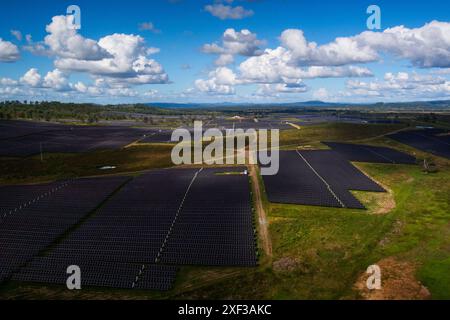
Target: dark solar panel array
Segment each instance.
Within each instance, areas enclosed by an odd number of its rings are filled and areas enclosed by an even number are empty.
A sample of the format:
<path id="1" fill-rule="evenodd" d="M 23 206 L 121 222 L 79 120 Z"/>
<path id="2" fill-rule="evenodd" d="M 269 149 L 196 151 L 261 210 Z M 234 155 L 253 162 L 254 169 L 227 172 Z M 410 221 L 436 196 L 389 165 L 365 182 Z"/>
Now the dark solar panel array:
<path id="1" fill-rule="evenodd" d="M 0 223 L 6 218 L 31 205 L 42 198 L 46 197 L 54 191 L 66 185 L 69 182 L 60 182 L 58 183 L 54 183 L 34 185 L 5 186 L 0 187 Z"/>
<path id="2" fill-rule="evenodd" d="M 72 259 L 66 257 L 61 259 L 56 259 L 45 257 L 37 257 L 19 272 L 12 276 L 12 280 L 17 281 L 46 283 L 57 284 L 65 284 L 69 275 L 67 272 L 67 268 L 74 265 L 80 268 L 82 286 L 107 287 L 130 289 L 136 288 L 150 290 L 169 290 L 176 275 L 177 267 L 173 266 L 150 265 L 134 264 L 135 263 L 105 262 L 100 260 Z M 135 278 L 138 277 L 138 282 Z"/>
<path id="3" fill-rule="evenodd" d="M 168 130 L 164 131 L 159 131 L 147 133 L 145 137 L 138 142 L 145 143 L 170 143 L 171 141 L 172 131 L 166 131 Z"/>
<path id="4" fill-rule="evenodd" d="M 192 186 L 179 214 L 160 258 L 163 263 L 174 264 L 236 266 L 255 266 L 257 262 L 255 243 L 255 235 L 253 227 L 253 219 L 248 179 L 248 175 L 236 174 L 219 174 L 230 169 L 215 169 L 209 168 L 200 172 Z M 243 172 L 245 167 L 237 170 Z"/>
<path id="5" fill-rule="evenodd" d="M 53 256 L 63 257 L 69 254 L 74 258 L 85 258 L 94 259 L 102 255 L 109 261 L 147 263 L 154 263 L 187 189 L 197 169 L 189 169 L 187 170 L 157 170 L 134 179 L 101 208 L 97 214 L 86 222 L 54 249 Z"/>
<path id="6" fill-rule="evenodd" d="M 329 184 L 331 189 L 344 205 L 347 208 L 363 209 L 365 208 L 348 190 L 352 190 L 378 192 L 384 192 L 385 190 L 355 167 L 349 162 L 334 151 L 326 150 L 318 150 L 314 151 L 302 151 L 300 152 L 303 156 L 323 179 Z"/>
<path id="7" fill-rule="evenodd" d="M 447 144 L 450 144 L 450 131 L 449 133 L 445 133 L 441 135 L 437 135 L 436 137 L 440 140 Z"/>
<path id="8" fill-rule="evenodd" d="M 167 290 L 171 285 L 175 277 L 174 267 L 162 266 L 151 266 L 154 264 L 188 187 L 197 170 L 192 168 L 187 170 L 158 170 L 136 178 L 125 186 L 92 217 L 60 243 L 45 258 L 38 258 L 42 261 L 70 261 L 71 265 L 86 266 L 104 265 L 105 272 L 100 273 L 94 267 L 82 268 L 82 282 L 86 285 L 105 286 L 121 288 L 130 288 L 134 286 L 141 288 Z M 124 268 L 120 275 L 114 276 L 116 264 L 123 264 Z M 57 283 L 64 284 L 67 277 L 61 270 L 62 278 L 58 278 Z M 145 277 L 141 278 L 139 269 L 144 265 L 142 273 Z M 36 281 L 40 281 L 41 273 L 37 273 Z M 133 268 L 134 264 L 141 267 L 137 270 Z M 32 275 L 28 275 L 27 280 L 32 281 Z"/>
<path id="9" fill-rule="evenodd" d="M 79 266 L 81 273 L 81 284 L 89 286 L 113 286 L 117 284 L 122 284 L 118 287 L 131 288 L 137 274 L 141 268 L 141 265 L 135 264 L 103 263 L 97 260 L 92 262 L 66 258 L 58 260 L 46 257 L 37 257 L 28 264 L 12 277 L 12 280 L 30 282 L 41 282 L 55 284 L 65 284 L 69 276 L 67 272 L 67 268 L 72 265 Z"/>
<path id="10" fill-rule="evenodd" d="M 213 127 L 217 128 L 221 130 L 230 129 L 245 129 L 243 130 L 252 129 L 281 129 L 279 130 L 286 129 L 292 129 L 292 127 L 284 121 L 277 119 L 259 119 L 257 122 L 252 119 L 235 120 L 221 119 L 216 119 L 209 124 L 208 127 Z"/>
<path id="11" fill-rule="evenodd" d="M 292 115 L 289 117 L 296 118 L 300 121 L 295 123 L 304 126 L 308 126 L 321 124 L 326 123 L 333 123 L 337 122 L 346 123 L 353 123 L 360 124 L 367 123 L 367 121 L 363 119 L 354 118 L 350 117 L 345 117 L 333 115 L 310 114 L 306 114 L 304 115 Z"/>
<path id="12" fill-rule="evenodd" d="M 121 177 L 113 177 L 115 178 L 81 179 L 68 182 L 53 188 L 49 187 L 46 195 L 8 216 L 0 222 L 0 282 L 9 277 L 12 272 L 43 250 L 70 228 L 76 224 L 87 214 L 93 210 L 127 178 Z M 22 201 L 21 197 L 16 203 Z"/>
<path id="13" fill-rule="evenodd" d="M 146 265 L 142 272 L 139 276 L 138 280 L 136 283 L 135 288 L 139 289 L 148 290 L 158 290 L 163 291 L 171 289 L 178 270 L 178 266 L 156 265 Z"/>
<path id="14" fill-rule="evenodd" d="M 295 118 L 299 120 L 298 124 L 305 126 L 321 124 L 326 123 L 339 123 L 362 124 L 399 124 L 403 122 L 393 119 L 382 119 L 384 118 L 377 119 L 365 117 L 361 117 L 348 115 L 343 115 L 321 114 L 303 114 L 299 115 L 297 114 L 289 115 L 289 118 Z"/>
<path id="15" fill-rule="evenodd" d="M 342 207 L 338 200 L 330 192 L 327 187 L 308 165 L 305 161 L 303 161 L 296 151 L 280 151 L 280 156 L 279 171 L 276 175 L 268 176 L 263 176 L 266 192 L 270 202 L 279 203 L 299 204 L 320 206 L 333 207 Z"/>
<path id="16" fill-rule="evenodd" d="M 389 135 L 390 138 L 399 142 L 410 146 L 419 150 L 433 154 L 445 158 L 450 159 L 450 139 L 447 131 L 439 129 L 430 129 L 426 130 L 417 130 L 405 131 Z"/>
<path id="17" fill-rule="evenodd" d="M 299 151 L 314 168 L 328 183 L 344 185 L 346 189 L 351 190 L 378 192 L 384 192 L 384 189 L 337 153 L 329 150 L 317 150 L 313 151 Z"/>
<path id="18" fill-rule="evenodd" d="M 365 208 L 348 190 L 355 190 L 379 192 L 383 192 L 385 190 L 369 178 L 334 151 L 324 150 L 318 150 L 316 151 L 280 151 L 280 169 L 277 175 L 271 176 L 263 176 L 265 186 L 269 201 L 277 203 L 283 203 L 324 206 L 327 207 L 342 207 L 360 209 Z"/>
<path id="19" fill-rule="evenodd" d="M 385 120 L 381 119 L 382 120 L 366 120 L 368 123 L 373 124 L 400 124 L 403 122 L 398 120 L 393 120 L 389 119 Z"/>
<path id="20" fill-rule="evenodd" d="M 328 146 L 338 153 L 346 159 L 350 161 L 360 162 L 379 163 L 406 164 L 415 164 L 417 159 L 407 154 L 390 148 L 384 147 L 373 146 L 342 143 L 330 142 L 323 142 Z"/>
<path id="21" fill-rule="evenodd" d="M 121 126 L 73 126 L 23 121 L 0 121 L 0 156 L 19 157 L 23 157 L 35 155 L 41 153 L 79 153 L 102 149 L 115 149 L 123 147 L 135 141 L 146 143 L 167 143 L 171 142 L 172 130 L 139 129 Z M 235 128 L 247 129 L 251 128 L 258 129 L 285 129 L 291 127 L 281 120 L 263 119 L 257 122 L 247 119 L 240 121 L 234 121 L 219 119 L 219 120 L 206 124 L 204 129 L 211 128 L 227 129 Z"/>
<path id="22" fill-rule="evenodd" d="M 78 126 L 71 127 L 62 125 L 49 127 L 42 127 L 31 122 L 20 122 L 19 129 L 7 127 L 9 134 L 6 134 L 6 139 L 0 140 L 0 155 L 4 156 L 21 157 L 39 154 L 41 151 L 45 153 L 70 153 L 85 152 L 93 150 L 106 149 L 115 149 L 123 147 L 134 141 L 141 139 L 147 132 L 146 130 L 116 126 Z M 14 133 L 14 130 L 23 130 L 29 133 L 25 135 Z"/>
<path id="23" fill-rule="evenodd" d="M 12 277 L 13 280 L 65 284 L 68 276 L 65 271 L 69 265 L 80 266 L 82 285 L 91 286 L 164 290 L 170 289 L 176 276 L 177 266 L 188 264 L 234 266 L 255 266 L 257 261 L 248 179 L 247 175 L 215 175 L 219 173 L 234 171 L 243 172 L 245 168 L 206 169 L 200 172 L 199 169 L 156 170 L 136 178 L 125 185 L 91 217 L 70 233 L 43 256 L 36 257 Z M 34 234 L 46 233 L 46 225 L 40 230 L 32 230 Z"/>
<path id="24" fill-rule="evenodd" d="M 44 123 L 26 121 L 6 120 L 0 120 L 0 140 L 10 139 L 23 136 L 45 132 L 49 131 L 56 130 L 63 128 L 63 126 L 58 124 Z"/>

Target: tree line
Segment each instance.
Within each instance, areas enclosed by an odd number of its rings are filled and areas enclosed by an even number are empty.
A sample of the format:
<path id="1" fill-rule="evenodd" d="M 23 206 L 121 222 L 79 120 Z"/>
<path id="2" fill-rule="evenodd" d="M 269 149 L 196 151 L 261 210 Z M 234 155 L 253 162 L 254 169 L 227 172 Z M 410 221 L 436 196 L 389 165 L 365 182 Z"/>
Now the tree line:
<path id="1" fill-rule="evenodd" d="M 65 103 L 54 101 L 0 101 L 0 119 L 5 119 L 9 120 L 16 119 L 23 119 L 41 121 L 64 120 L 72 120 L 90 123 L 95 123 L 101 120 L 134 120 L 139 119 L 147 123 L 152 123 L 151 115 L 156 115 L 160 116 L 169 115 L 179 115 L 181 112 L 168 109 L 157 108 L 142 104 L 116 105 L 100 105 L 88 103 Z M 181 114 L 191 114 L 189 110 L 184 110 Z"/>

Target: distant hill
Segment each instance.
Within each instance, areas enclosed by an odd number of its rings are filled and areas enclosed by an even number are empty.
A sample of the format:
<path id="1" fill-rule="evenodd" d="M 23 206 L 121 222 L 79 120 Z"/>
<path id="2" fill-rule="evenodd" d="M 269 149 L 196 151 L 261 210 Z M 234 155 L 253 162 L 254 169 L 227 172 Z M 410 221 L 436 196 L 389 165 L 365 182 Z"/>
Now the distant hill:
<path id="1" fill-rule="evenodd" d="M 327 107 L 346 106 L 350 104 L 336 103 L 332 103 L 320 101 L 307 101 L 305 102 L 281 103 L 267 103 L 263 104 L 247 103 L 235 103 L 231 102 L 215 103 L 169 103 L 161 102 L 151 103 L 147 103 L 148 106 L 160 108 L 211 108 L 218 107 L 216 108 L 231 107 L 246 107 L 244 106 L 253 107 L 261 107 L 265 106 L 270 107 L 278 106 L 283 107 Z"/>
<path id="2" fill-rule="evenodd" d="M 409 109 L 413 110 L 430 109 L 445 109 L 450 108 L 450 100 L 442 100 L 440 101 L 417 101 L 407 102 L 383 103 L 384 102 L 368 104 L 346 103 L 337 103 L 318 101 L 292 102 L 293 103 L 265 103 L 261 104 L 251 103 L 234 103 L 230 102 L 218 103 L 149 103 L 145 105 L 153 107 L 165 109 L 166 108 L 182 108 L 191 109 L 220 108 L 238 107 L 261 108 L 274 108 L 278 107 L 283 108 L 361 108 L 374 107 L 382 109 Z"/>
<path id="3" fill-rule="evenodd" d="M 216 108 L 235 106 L 252 106 L 255 104 L 247 103 L 221 103 L 173 103 L 157 102 L 155 103 L 147 103 L 146 105 L 153 107 L 160 108 L 192 108 L 196 109 L 203 108 L 211 108 L 218 107 Z"/>
<path id="4" fill-rule="evenodd" d="M 307 102 L 302 102 L 286 103 L 282 104 L 282 106 L 291 107 L 331 107 L 348 106 L 352 104 L 347 103 L 335 103 L 319 101 L 305 101 Z"/>

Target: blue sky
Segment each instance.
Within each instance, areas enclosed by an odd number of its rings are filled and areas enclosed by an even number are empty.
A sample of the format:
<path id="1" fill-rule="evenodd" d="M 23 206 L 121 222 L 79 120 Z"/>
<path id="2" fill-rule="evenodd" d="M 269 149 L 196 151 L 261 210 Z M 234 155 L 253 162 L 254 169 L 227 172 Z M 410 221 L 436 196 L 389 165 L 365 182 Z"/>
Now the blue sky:
<path id="1" fill-rule="evenodd" d="M 116 103 L 164 101 L 171 102 L 284 102 L 314 100 L 359 102 L 450 99 L 450 4 L 445 1 L 346 1 L 252 0 L 199 0 L 112 1 L 18 0 L 0 2 L 0 100 L 9 99 L 80 101 L 91 101 L 101 103 Z M 81 8 L 81 30 L 65 30 L 66 8 L 74 3 Z M 373 3 L 381 8 L 381 30 L 368 30 L 366 9 Z M 45 30 L 49 24 L 52 31 Z"/>

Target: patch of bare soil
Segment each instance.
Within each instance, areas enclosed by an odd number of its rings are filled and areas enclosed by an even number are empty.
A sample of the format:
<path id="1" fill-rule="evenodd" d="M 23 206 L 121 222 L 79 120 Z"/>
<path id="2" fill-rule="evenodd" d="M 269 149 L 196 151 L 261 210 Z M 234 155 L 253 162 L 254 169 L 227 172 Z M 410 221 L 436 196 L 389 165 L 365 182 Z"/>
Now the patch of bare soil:
<path id="1" fill-rule="evenodd" d="M 401 220 L 396 220 L 394 223 L 392 230 L 381 240 L 380 239 L 379 245 L 383 247 L 387 245 L 391 242 L 391 239 L 396 236 L 401 234 L 402 230 L 403 230 L 404 224 Z"/>
<path id="2" fill-rule="evenodd" d="M 361 196 L 361 200 L 370 204 L 372 203 L 376 205 L 369 207 L 368 213 L 376 215 L 382 215 L 387 214 L 396 208 L 396 204 L 393 193 L 389 188 L 383 187 L 388 191 L 385 193 L 366 193 Z"/>
<path id="3" fill-rule="evenodd" d="M 309 269 L 306 263 L 303 263 L 300 259 L 289 257 L 284 257 L 274 262 L 273 263 L 273 269 L 274 271 L 279 273 L 290 272 L 299 271 L 303 273 L 308 273 Z"/>
<path id="4" fill-rule="evenodd" d="M 377 263 L 381 270 L 381 290 L 369 290 L 367 287 L 367 279 L 369 278 L 370 274 L 363 273 L 358 279 L 354 286 L 355 289 L 363 299 L 368 300 L 420 300 L 429 299 L 431 295 L 427 288 L 422 285 L 415 277 L 416 266 L 409 262 L 399 260 L 393 257 L 389 257 L 381 260 Z"/>
<path id="5" fill-rule="evenodd" d="M 396 203 L 394 197 L 393 191 L 385 186 L 384 187 L 386 191 L 387 189 L 387 194 L 383 194 L 380 198 L 381 198 L 379 202 L 378 201 L 379 207 L 373 212 L 376 214 L 386 214 L 390 212 L 396 207 Z"/>
<path id="6" fill-rule="evenodd" d="M 373 180 L 387 191 L 386 193 L 377 193 L 367 192 L 362 195 L 362 200 L 368 203 L 376 203 L 376 208 L 372 208 L 368 211 L 372 214 L 381 215 L 386 214 L 392 211 L 396 206 L 396 204 L 393 191 L 386 185 L 375 179 L 369 175 L 359 166 L 356 167 L 372 180 Z"/>

